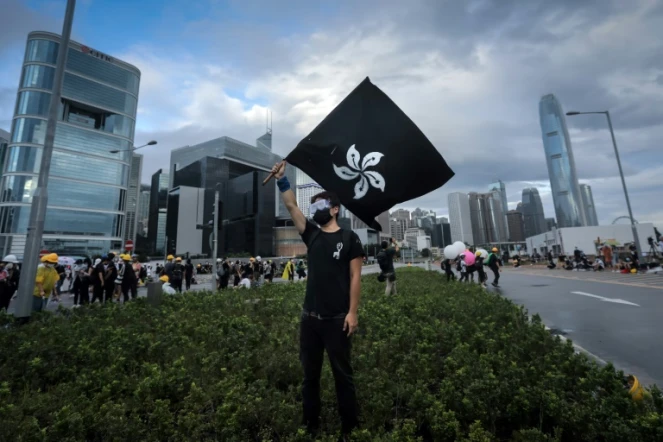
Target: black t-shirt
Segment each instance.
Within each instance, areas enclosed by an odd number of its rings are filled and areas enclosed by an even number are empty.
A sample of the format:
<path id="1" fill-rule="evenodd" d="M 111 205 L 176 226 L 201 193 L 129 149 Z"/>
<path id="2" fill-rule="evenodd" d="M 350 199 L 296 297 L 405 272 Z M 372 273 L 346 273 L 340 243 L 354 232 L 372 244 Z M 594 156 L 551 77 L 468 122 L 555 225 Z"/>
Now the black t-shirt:
<path id="1" fill-rule="evenodd" d="M 396 252 L 394 248 L 386 248 L 385 252 L 387 256 L 387 272 L 391 272 L 392 273 L 395 271 L 394 266 L 393 260 L 396 254 Z"/>
<path id="2" fill-rule="evenodd" d="M 117 268 L 114 263 L 112 263 L 112 262 L 108 264 L 108 268 L 106 270 L 106 276 L 105 281 L 107 282 L 114 283 L 118 275 L 118 271 Z"/>
<path id="3" fill-rule="evenodd" d="M 350 305 L 350 262 L 354 259 L 364 255 L 362 244 L 356 233 L 351 232 L 344 234 L 342 229 L 332 233 L 321 231 L 318 226 L 307 220 L 305 231 L 301 236 L 308 248 L 308 275 L 305 300 L 303 308 L 308 311 L 316 313 L 324 317 L 331 317 L 348 313 Z M 345 245 L 343 240 L 344 237 L 349 239 Z"/>
<path id="4" fill-rule="evenodd" d="M 100 286 L 101 284 L 99 277 L 99 275 L 102 275 L 102 277 L 105 281 L 105 269 L 103 263 L 98 263 L 93 269 L 92 273 L 91 274 L 93 286 L 94 285 Z"/>
<path id="5" fill-rule="evenodd" d="M 187 278 L 191 278 L 193 276 L 193 272 L 194 268 L 192 264 L 187 263 L 187 264 L 184 265 L 185 271 L 185 275 Z"/>

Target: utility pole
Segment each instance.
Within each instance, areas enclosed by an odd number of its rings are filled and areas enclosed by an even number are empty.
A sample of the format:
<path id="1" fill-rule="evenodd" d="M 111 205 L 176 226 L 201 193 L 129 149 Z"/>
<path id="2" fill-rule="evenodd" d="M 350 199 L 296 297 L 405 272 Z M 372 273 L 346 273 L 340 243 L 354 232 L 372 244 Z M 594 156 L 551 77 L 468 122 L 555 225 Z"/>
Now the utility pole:
<path id="1" fill-rule="evenodd" d="M 17 318 L 30 318 L 32 311 L 33 294 L 35 283 L 35 277 L 39 263 L 46 212 L 48 201 L 47 188 L 59 110 L 64 75 L 75 8 L 75 0 L 67 0 L 66 9 L 56 65 L 48 119 L 37 187 L 32 198 L 32 202 L 23 259 L 22 276 L 19 283 L 17 305 L 15 313 Z"/>

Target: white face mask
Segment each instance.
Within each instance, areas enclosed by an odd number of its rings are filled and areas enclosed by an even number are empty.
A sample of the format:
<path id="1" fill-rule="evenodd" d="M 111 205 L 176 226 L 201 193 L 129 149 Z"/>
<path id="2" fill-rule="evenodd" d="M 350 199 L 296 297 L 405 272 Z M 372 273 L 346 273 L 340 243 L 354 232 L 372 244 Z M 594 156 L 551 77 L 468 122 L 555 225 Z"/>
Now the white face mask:
<path id="1" fill-rule="evenodd" d="M 52 263 L 46 263 L 48 262 L 44 263 L 44 265 L 46 268 L 50 268 L 54 266 L 53 265 Z"/>

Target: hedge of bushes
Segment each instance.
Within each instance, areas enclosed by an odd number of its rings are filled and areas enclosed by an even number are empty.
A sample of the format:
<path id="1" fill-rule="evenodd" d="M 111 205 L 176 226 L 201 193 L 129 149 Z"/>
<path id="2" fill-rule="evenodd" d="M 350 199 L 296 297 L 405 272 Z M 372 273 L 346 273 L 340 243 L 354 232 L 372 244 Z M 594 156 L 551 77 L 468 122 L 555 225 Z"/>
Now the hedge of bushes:
<path id="1" fill-rule="evenodd" d="M 301 372 L 298 357 L 298 314 L 303 296 L 304 284 L 278 284 L 259 290 L 171 297 L 157 309 L 140 300 L 127 306 L 92 307 L 39 315 L 29 325 L 4 328 L 0 333 L 0 440 L 13 441 L 293 441 L 308 440 L 299 425 Z M 538 317 L 530 324 L 526 312 L 501 297 L 469 285 L 444 282 L 440 274 L 412 270 L 399 272 L 398 295 L 385 299 L 382 286 L 372 275 L 364 278 L 360 323 L 361 333 L 355 337 L 353 354 L 363 425 L 352 437 L 359 441 L 494 441 L 663 441 L 663 397 L 656 387 L 642 403 L 631 400 L 623 385 L 623 375 L 610 366 L 599 368 L 545 331 Z M 339 430 L 333 379 L 327 363 L 323 373 L 323 440 L 332 441 Z M 5 325 L 12 320 L 4 315 L 0 319 Z M 246 303 L 247 297 L 261 300 Z"/>

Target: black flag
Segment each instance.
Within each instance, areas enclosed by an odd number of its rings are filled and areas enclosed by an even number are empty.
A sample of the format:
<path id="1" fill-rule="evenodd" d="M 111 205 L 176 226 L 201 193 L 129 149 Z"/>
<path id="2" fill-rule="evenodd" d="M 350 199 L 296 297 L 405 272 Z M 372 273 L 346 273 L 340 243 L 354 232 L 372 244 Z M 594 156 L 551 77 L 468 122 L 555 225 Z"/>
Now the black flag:
<path id="1" fill-rule="evenodd" d="M 441 155 L 421 131 L 390 98 L 371 82 L 368 77 L 354 90 L 287 156 L 286 161 L 299 168 L 325 189 L 336 193 L 344 206 L 370 227 L 382 231 L 382 226 L 374 219 L 380 214 L 398 204 L 426 194 L 444 185 L 454 174 Z"/>

